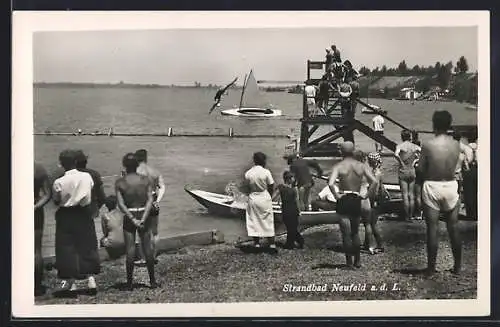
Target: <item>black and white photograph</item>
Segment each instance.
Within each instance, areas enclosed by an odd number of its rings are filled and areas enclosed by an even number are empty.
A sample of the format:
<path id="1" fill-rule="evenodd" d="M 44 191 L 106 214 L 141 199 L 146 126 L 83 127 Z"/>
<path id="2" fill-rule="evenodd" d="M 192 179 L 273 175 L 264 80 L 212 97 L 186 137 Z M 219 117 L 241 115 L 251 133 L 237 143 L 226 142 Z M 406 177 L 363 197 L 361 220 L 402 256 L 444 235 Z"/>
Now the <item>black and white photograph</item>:
<path id="1" fill-rule="evenodd" d="M 489 134 L 489 12 L 393 12 L 15 12 L 13 16 L 13 181 L 12 288 L 13 310 L 19 316 L 47 317 L 346 316 L 476 316 L 489 314 L 490 289 Z M 25 199 L 34 187 L 34 199 Z"/>

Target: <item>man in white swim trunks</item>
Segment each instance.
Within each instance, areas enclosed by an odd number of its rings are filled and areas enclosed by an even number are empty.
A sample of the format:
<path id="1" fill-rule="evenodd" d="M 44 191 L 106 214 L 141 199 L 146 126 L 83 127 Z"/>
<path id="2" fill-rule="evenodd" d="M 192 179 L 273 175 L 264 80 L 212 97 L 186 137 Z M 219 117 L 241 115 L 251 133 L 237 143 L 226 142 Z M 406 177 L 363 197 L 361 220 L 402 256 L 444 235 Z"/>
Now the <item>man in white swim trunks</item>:
<path id="1" fill-rule="evenodd" d="M 458 220 L 459 201 L 458 184 L 455 178 L 455 170 L 459 159 L 460 149 L 459 143 L 451 136 L 446 133 L 451 128 L 452 116 L 448 111 L 435 111 L 432 120 L 435 137 L 423 144 L 418 169 L 421 170 L 424 181 L 422 188 L 423 213 L 427 223 L 427 245 L 428 261 L 427 274 L 430 275 L 436 272 L 436 261 L 438 246 L 438 225 L 440 216 L 444 215 L 451 244 L 454 261 L 453 273 L 459 274 L 461 269 L 462 247 L 457 224 Z"/>

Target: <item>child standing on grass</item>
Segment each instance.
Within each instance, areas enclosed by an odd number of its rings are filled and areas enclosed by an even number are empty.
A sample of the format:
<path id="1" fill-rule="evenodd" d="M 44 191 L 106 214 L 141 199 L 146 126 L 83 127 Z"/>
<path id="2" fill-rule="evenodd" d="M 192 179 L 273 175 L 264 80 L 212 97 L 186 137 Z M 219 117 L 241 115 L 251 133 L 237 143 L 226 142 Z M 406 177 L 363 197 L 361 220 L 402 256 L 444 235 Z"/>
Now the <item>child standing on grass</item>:
<path id="1" fill-rule="evenodd" d="M 299 248 L 303 248 L 304 240 L 302 236 L 298 231 L 298 221 L 300 213 L 300 204 L 298 188 L 295 184 L 295 176 L 289 171 L 284 171 L 283 176 L 284 184 L 279 185 L 273 197 L 274 198 L 279 194 L 281 199 L 282 217 L 287 230 L 287 237 L 286 242 L 283 247 L 286 249 L 291 249 L 295 248 L 297 243 Z"/>

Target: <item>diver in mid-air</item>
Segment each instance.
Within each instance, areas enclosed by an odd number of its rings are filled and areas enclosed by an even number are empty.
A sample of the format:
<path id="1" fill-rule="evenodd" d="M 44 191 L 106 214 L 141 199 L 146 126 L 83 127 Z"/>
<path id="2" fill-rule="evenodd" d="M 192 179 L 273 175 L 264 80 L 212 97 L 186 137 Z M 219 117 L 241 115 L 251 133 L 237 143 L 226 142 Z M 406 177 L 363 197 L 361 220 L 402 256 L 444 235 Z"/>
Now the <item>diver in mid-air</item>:
<path id="1" fill-rule="evenodd" d="M 234 80 L 223 88 L 219 88 L 214 98 L 215 103 L 214 103 L 209 112 L 209 115 L 216 107 L 220 107 L 220 104 L 222 96 L 224 95 L 227 89 L 233 85 L 234 85 L 238 78 L 237 76 Z"/>

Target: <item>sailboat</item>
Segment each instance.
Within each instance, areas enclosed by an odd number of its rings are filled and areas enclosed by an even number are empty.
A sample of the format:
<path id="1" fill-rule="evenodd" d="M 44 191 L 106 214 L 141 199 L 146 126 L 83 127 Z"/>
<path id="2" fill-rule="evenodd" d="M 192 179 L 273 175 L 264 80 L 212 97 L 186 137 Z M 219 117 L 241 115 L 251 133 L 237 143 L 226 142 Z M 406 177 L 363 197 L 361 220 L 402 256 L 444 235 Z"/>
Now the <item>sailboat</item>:
<path id="1" fill-rule="evenodd" d="M 264 97 L 259 90 L 256 80 L 253 74 L 253 70 L 245 77 L 244 84 L 242 90 L 239 106 L 235 108 L 220 111 L 222 115 L 226 115 L 246 117 L 274 117 L 281 116 L 282 114 L 281 110 L 271 108 L 269 104 L 265 101 Z"/>

